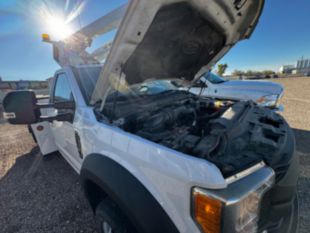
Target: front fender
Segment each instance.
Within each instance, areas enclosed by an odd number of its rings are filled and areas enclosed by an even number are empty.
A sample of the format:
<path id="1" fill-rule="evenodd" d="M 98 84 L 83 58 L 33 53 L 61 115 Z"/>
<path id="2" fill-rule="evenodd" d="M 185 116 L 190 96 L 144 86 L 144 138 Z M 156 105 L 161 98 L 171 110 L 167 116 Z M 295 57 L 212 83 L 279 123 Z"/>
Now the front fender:
<path id="1" fill-rule="evenodd" d="M 103 155 L 97 154 L 91 154 L 86 157 L 82 165 L 81 172 L 80 174 L 84 191 L 87 198 L 94 210 L 95 207 L 93 200 L 94 196 L 88 186 L 89 182 L 99 187 L 101 192 L 108 196 L 117 203 L 120 208 L 136 228 L 139 232 L 148 233 L 168 232 L 170 233 L 179 232 L 170 218 L 161 206 L 153 196 L 136 177 L 133 176 L 129 171 L 113 160 Z"/>

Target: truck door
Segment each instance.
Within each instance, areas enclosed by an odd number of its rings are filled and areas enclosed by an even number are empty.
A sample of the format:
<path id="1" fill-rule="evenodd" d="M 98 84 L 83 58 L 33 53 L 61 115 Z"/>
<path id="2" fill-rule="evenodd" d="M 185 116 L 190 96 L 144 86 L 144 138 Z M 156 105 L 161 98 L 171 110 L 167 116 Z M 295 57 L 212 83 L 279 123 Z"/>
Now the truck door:
<path id="1" fill-rule="evenodd" d="M 73 167 L 77 171 L 79 171 L 81 164 L 82 159 L 80 158 L 80 154 L 77 147 L 76 138 L 73 122 L 63 121 L 54 120 L 51 124 L 51 129 L 54 135 L 55 143 L 58 147 L 59 151 L 64 157 Z M 51 101 L 52 103 L 68 101 L 74 101 L 74 98 L 70 84 L 66 73 L 57 73 L 55 81 L 54 86 L 51 97 Z M 56 116 L 56 115 L 60 114 L 69 113 L 73 114 L 72 120 L 74 119 L 75 111 L 66 109 L 52 109 L 52 115 Z M 77 103 L 74 104 L 77 106 Z"/>
<path id="2" fill-rule="evenodd" d="M 53 134 L 51 130 L 50 123 L 46 121 L 42 122 L 41 122 L 34 124 L 31 125 L 31 128 L 29 128 L 30 133 L 32 133 L 36 141 L 40 148 L 41 154 L 44 156 L 53 152 L 57 151 L 57 147 L 54 140 Z"/>

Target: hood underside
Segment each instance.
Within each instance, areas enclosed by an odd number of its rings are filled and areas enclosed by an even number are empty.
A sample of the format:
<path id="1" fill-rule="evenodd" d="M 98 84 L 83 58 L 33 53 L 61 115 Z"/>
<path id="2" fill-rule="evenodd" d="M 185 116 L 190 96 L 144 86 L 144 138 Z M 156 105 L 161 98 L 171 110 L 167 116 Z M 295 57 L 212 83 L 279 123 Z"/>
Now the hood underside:
<path id="1" fill-rule="evenodd" d="M 127 61 L 124 66 L 123 71 L 126 75 L 126 79 L 130 84 L 134 83 L 138 83 L 151 78 L 162 79 L 169 77 L 180 78 L 191 80 L 202 66 L 208 63 L 225 45 L 225 35 L 220 30 L 210 23 L 201 15 L 186 3 L 178 3 L 163 7 L 159 10 L 144 37 Z"/>
<path id="2" fill-rule="evenodd" d="M 234 45 L 239 41 L 249 37 L 255 28 L 264 5 L 264 0 L 194 0 L 190 1 L 170 0 L 132 0 L 128 6 L 127 11 L 123 19 L 95 89 L 92 99 L 93 103 L 102 98 L 112 80 L 120 76 L 124 76 L 128 84 L 137 84 L 149 79 L 158 79 L 177 78 L 189 81 L 195 80 L 212 67 Z"/>

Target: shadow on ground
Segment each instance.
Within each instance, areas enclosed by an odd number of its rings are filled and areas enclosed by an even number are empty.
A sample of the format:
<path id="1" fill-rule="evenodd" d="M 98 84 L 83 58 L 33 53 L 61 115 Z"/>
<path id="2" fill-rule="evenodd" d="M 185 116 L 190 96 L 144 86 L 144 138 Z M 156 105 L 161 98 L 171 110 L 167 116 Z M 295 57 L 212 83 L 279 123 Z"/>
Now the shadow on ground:
<path id="1" fill-rule="evenodd" d="M 34 147 L 31 152 L 17 158 L 14 166 L 0 179 L 0 218 L 1 232 L 11 233 L 20 232 L 94 232 L 94 222 L 92 213 L 86 200 L 84 197 L 80 187 L 78 175 L 75 173 L 58 153 L 51 154 L 48 157 L 42 158 L 37 147 Z"/>
<path id="2" fill-rule="evenodd" d="M 310 213 L 309 215 L 310 207 L 310 194 L 309 196 L 310 190 L 310 131 L 302 130 L 298 129 L 294 129 L 296 140 L 296 150 L 299 157 L 300 165 L 299 174 L 298 187 L 299 205 L 300 209 L 299 216 L 299 233 L 308 233 L 310 230 Z"/>
<path id="3" fill-rule="evenodd" d="M 294 129 L 295 136 L 296 140 L 297 151 L 302 153 L 304 154 L 308 154 L 310 157 L 310 131 L 302 130 L 298 129 Z"/>
<path id="4" fill-rule="evenodd" d="M 310 225 L 310 216 L 309 212 L 310 208 L 310 194 L 309 196 L 310 190 L 310 178 L 308 177 L 300 176 L 298 182 L 298 188 L 299 208 L 299 233 L 309 233 Z"/>

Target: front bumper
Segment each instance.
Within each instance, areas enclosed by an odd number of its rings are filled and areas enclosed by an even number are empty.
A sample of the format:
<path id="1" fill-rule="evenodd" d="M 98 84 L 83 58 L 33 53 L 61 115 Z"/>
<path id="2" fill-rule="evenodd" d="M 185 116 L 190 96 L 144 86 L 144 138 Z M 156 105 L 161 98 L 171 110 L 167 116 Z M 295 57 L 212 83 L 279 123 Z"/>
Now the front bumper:
<path id="1" fill-rule="evenodd" d="M 294 155 L 289 167 L 285 168 L 286 172 L 283 176 L 279 176 L 280 172 L 279 170 L 274 170 L 266 166 L 234 182 L 230 183 L 226 189 L 220 190 L 206 190 L 198 188 L 195 188 L 195 190 L 218 200 L 224 203 L 222 213 L 221 232 L 225 233 L 242 232 L 250 232 L 287 233 L 296 232 L 298 224 L 298 201 L 296 195 L 296 188 L 298 176 L 298 158 Z M 249 231 L 246 229 L 239 231 L 237 224 L 239 220 L 238 211 L 240 208 L 240 204 L 247 195 L 257 189 L 263 187 L 266 183 L 270 184 L 261 195 L 261 200 L 259 206 L 257 226 Z"/>
<path id="2" fill-rule="evenodd" d="M 262 200 L 262 204 L 261 208 L 259 226 L 259 232 L 267 231 L 269 233 L 292 233 L 297 232 L 298 224 L 298 199 L 296 191 L 298 176 L 299 161 L 297 156 L 294 155 L 290 164 L 284 176 L 280 178 L 278 182 L 265 194 Z"/>

